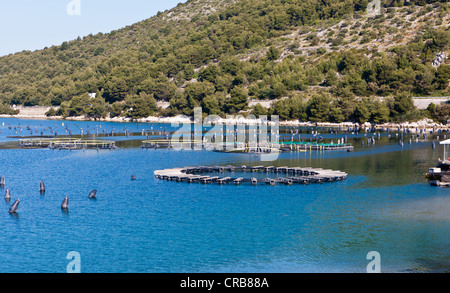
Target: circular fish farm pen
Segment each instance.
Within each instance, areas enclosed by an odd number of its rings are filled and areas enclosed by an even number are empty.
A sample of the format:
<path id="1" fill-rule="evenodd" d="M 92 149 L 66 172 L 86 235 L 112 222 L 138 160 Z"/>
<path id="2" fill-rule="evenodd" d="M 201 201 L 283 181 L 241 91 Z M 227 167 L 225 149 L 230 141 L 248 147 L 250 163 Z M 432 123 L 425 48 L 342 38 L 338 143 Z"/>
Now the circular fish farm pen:
<path id="1" fill-rule="evenodd" d="M 287 185 L 291 185 L 295 183 L 300 184 L 319 183 L 341 181 L 346 179 L 348 174 L 344 172 L 318 168 L 302 167 L 246 166 L 224 166 L 202 167 L 192 167 L 158 170 L 154 172 L 155 178 L 168 181 L 172 181 L 194 183 L 201 183 L 205 184 L 209 183 L 224 184 L 232 183 L 236 185 L 246 183 L 256 185 L 260 183 L 264 183 L 270 185 L 282 184 Z M 271 175 L 276 175 L 275 179 L 268 176 Z M 238 174 L 243 176 L 235 176 Z"/>
<path id="2" fill-rule="evenodd" d="M 40 139 L 21 139 L 19 142 L 19 146 L 23 148 L 45 148 L 61 150 L 72 150 L 95 149 L 116 149 L 115 141 L 96 140 L 86 139 L 59 138 L 47 139 Z"/>

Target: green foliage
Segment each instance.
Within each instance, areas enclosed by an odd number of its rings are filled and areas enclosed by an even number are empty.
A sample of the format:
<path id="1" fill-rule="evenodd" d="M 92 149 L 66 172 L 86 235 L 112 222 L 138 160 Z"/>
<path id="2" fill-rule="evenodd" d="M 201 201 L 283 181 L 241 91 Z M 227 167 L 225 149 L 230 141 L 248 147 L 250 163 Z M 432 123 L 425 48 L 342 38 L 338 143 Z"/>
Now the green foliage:
<path id="1" fill-rule="evenodd" d="M 308 115 L 310 121 L 316 122 L 325 121 L 329 121 L 331 109 L 330 98 L 324 95 L 315 95 L 311 97 L 311 98 L 308 102 L 306 107 L 306 111 Z"/>
<path id="2" fill-rule="evenodd" d="M 444 124 L 448 123 L 447 122 L 450 118 L 450 104 L 446 103 L 438 105 L 431 103 L 426 110 L 428 117 L 431 118 L 437 122 Z"/>
<path id="3" fill-rule="evenodd" d="M 225 96 L 220 94 L 216 94 L 211 96 L 207 96 L 203 99 L 202 108 L 204 113 L 208 115 L 221 115 L 223 112 L 222 108 L 223 109 L 225 102 Z"/>
<path id="4" fill-rule="evenodd" d="M 52 107 L 44 114 L 48 117 L 56 116 L 57 114 L 57 110 L 56 112 L 55 108 Z"/>
<path id="5" fill-rule="evenodd" d="M 110 80 L 105 83 L 104 88 L 104 92 L 103 96 L 107 102 L 112 103 L 124 100 L 128 92 L 128 87 L 126 83 L 123 79 L 115 77 L 112 77 Z"/>
<path id="6" fill-rule="evenodd" d="M 231 96 L 225 103 L 225 109 L 226 113 L 234 114 L 244 109 L 248 106 L 248 92 L 245 88 L 241 87 L 236 87 L 231 90 Z"/>
<path id="7" fill-rule="evenodd" d="M 267 109 L 263 107 L 260 103 L 257 103 L 254 107 L 253 105 L 252 114 L 258 117 L 262 115 L 267 115 L 268 113 Z"/>
<path id="8" fill-rule="evenodd" d="M 306 104 L 303 98 L 298 96 L 294 96 L 287 99 L 283 99 L 278 101 L 273 104 L 271 109 L 269 110 L 269 114 L 274 115 L 278 115 L 281 120 L 293 120 L 291 119 L 302 121 L 306 121 L 308 118 L 306 112 Z"/>
<path id="9" fill-rule="evenodd" d="M 110 117 L 116 117 L 121 116 L 125 109 L 126 108 L 124 103 L 122 102 L 116 102 L 111 105 L 110 105 L 109 109 Z"/>
<path id="10" fill-rule="evenodd" d="M 338 81 L 337 72 L 335 70 L 331 70 L 327 72 L 325 78 L 325 86 L 333 86 L 337 85 Z"/>
<path id="11" fill-rule="evenodd" d="M 266 57 L 269 61 L 273 61 L 278 59 L 280 56 L 280 52 L 276 47 L 272 46 L 271 46 L 268 51 L 266 55 Z"/>
<path id="12" fill-rule="evenodd" d="M 390 118 L 390 110 L 388 106 L 387 107 L 387 103 L 378 101 L 374 101 L 371 105 L 371 116 L 370 120 L 375 123 L 382 123 L 389 122 Z"/>
<path id="13" fill-rule="evenodd" d="M 443 90 L 447 88 L 449 84 L 450 76 L 450 65 L 448 64 L 444 64 L 440 66 L 439 67 L 436 72 L 435 75 L 436 76 L 435 81 L 438 89 L 442 89 Z"/>
<path id="14" fill-rule="evenodd" d="M 106 117 L 108 112 L 107 105 L 104 99 L 100 97 L 92 98 L 87 94 L 83 94 L 75 97 L 68 102 L 62 102 L 58 111 L 52 111 L 52 107 L 46 114 L 47 116 L 56 115 L 65 117 L 76 116 L 83 116 L 97 118 Z"/>
<path id="15" fill-rule="evenodd" d="M 106 34 L 91 35 L 34 52 L 25 51 L 0 58 L 0 104 L 61 106 L 57 114 L 68 116 L 80 115 L 105 116 L 109 111 L 111 116 L 125 115 L 133 118 L 150 115 L 191 115 L 194 107 L 201 106 L 207 114 L 223 115 L 248 109 L 248 97 L 277 101 L 267 113 L 277 114 L 283 119 L 311 119 L 315 121 L 384 121 L 412 115 L 414 111 L 400 96 L 404 93 L 408 95 L 432 95 L 448 93 L 450 73 L 448 62 L 436 70 L 430 65 L 437 52 L 448 51 L 450 43 L 450 31 L 443 26 L 436 28 L 425 24 L 414 40 L 380 53 L 363 48 L 337 50 L 346 42 L 349 32 L 365 43 L 378 37 L 372 27 L 381 33 L 389 20 L 389 34 L 402 34 L 400 29 L 394 28 L 393 23 L 400 25 L 403 19 L 386 17 L 369 18 L 351 26 L 351 21 L 364 16 L 369 0 L 305 0 L 263 0 L 213 1 L 214 11 L 205 16 L 197 10 L 205 3 L 201 0 L 182 3 L 174 9 L 128 27 Z M 325 38 L 338 49 L 319 48 L 311 56 L 295 50 L 299 43 L 288 41 L 293 32 L 298 31 L 305 35 L 309 44 L 320 46 L 322 42 L 316 30 L 345 19 L 339 31 L 328 33 Z M 448 11 L 448 4 L 432 0 L 412 0 L 402 13 L 406 14 L 418 11 L 425 14 L 430 8 L 412 6 L 433 3 L 444 17 Z M 377 95 L 398 97 L 391 103 L 370 103 L 368 97 Z M 297 93 L 326 86 L 327 93 L 317 92 L 307 101 Z M 393 15 L 401 10 L 391 8 L 404 6 L 403 1 L 383 2 Z M 156 101 L 170 101 L 170 107 L 162 112 L 156 108 Z M 86 97 L 87 93 L 99 93 L 94 101 Z M 265 109 L 255 106 L 252 111 L 263 114 Z M 293 55 L 287 56 L 287 47 Z"/>
<path id="16" fill-rule="evenodd" d="M 305 102 L 303 98 L 295 96 L 290 98 L 281 100 L 275 103 L 269 112 L 272 115 L 278 115 L 281 120 L 291 120 L 291 119 L 303 121 L 326 122 L 331 122 L 338 123 L 348 121 L 363 123 L 367 122 L 382 123 L 393 121 L 401 116 L 405 120 L 413 120 L 421 116 L 410 102 L 410 97 L 403 96 L 393 99 L 376 100 L 369 98 L 356 99 L 352 97 L 348 97 L 334 98 L 326 94 L 315 94 Z M 394 111 L 402 111 L 393 116 Z"/>
<path id="17" fill-rule="evenodd" d="M 152 115 L 156 112 L 157 108 L 156 100 L 151 96 L 143 92 L 142 91 L 139 95 L 135 95 L 137 94 L 127 96 L 125 100 L 125 106 L 126 112 L 125 116 L 131 118 L 135 118 L 148 117 Z"/>
<path id="18" fill-rule="evenodd" d="M 414 110 L 414 103 L 411 96 L 410 96 L 406 94 L 401 94 L 403 95 L 396 96 L 392 104 L 391 113 L 391 117 L 396 117 L 403 116 L 409 113 Z"/>
<path id="19" fill-rule="evenodd" d="M 192 107 L 193 108 L 200 105 L 203 101 L 203 99 L 214 94 L 215 90 L 215 89 L 214 85 L 210 82 L 206 81 L 204 82 L 200 82 L 188 84 L 185 89 L 185 93 L 187 98 L 189 102 Z"/>
<path id="20" fill-rule="evenodd" d="M 15 115 L 19 114 L 20 110 L 15 110 L 11 109 L 9 105 L 0 102 L 0 114 L 5 115 Z"/>

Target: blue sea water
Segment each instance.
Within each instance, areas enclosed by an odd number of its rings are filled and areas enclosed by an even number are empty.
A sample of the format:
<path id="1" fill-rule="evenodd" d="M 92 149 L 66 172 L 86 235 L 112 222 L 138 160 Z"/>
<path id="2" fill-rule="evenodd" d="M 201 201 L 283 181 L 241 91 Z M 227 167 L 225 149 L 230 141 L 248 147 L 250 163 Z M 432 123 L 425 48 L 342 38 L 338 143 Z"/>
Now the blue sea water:
<path id="1" fill-rule="evenodd" d="M 247 154 L 232 154 L 202 151 L 178 151 L 163 149 L 141 149 L 139 143 L 144 137 L 105 137 L 118 140 L 118 149 L 66 151 L 61 150 L 8 148 L 0 149 L 0 170 L 12 195 L 10 203 L 3 199 L 4 189 L 0 189 L 0 273 L 26 272 L 65 273 L 70 260 L 66 259 L 68 252 L 77 251 L 81 257 L 81 271 L 85 273 L 125 273 L 129 272 L 172 273 L 321 272 L 366 272 L 368 252 L 376 250 L 381 254 L 381 272 L 450 272 L 450 188 L 431 187 L 425 180 L 424 174 L 442 154 L 442 147 L 430 148 L 430 142 L 406 144 L 401 149 L 396 140 L 383 136 L 376 144 L 362 148 L 359 139 L 365 138 L 362 133 L 359 138 L 350 138 L 356 147 L 354 152 L 283 152 L 275 162 L 260 162 L 258 157 Z M 189 166 L 239 165 L 311 166 L 344 171 L 350 174 L 345 182 L 288 186 L 214 185 L 192 184 L 162 181 L 154 179 L 154 170 Z M 99 133 L 129 129 L 139 132 L 143 129 L 169 129 L 171 125 L 124 123 L 54 121 L 0 119 L 0 142 L 10 146 L 16 145 L 17 139 L 6 136 L 27 135 L 25 126 L 48 134 L 50 126 L 63 136 L 67 126 L 79 135 L 81 129 L 100 129 Z M 21 199 L 17 215 L 9 215 L 9 207 L 17 199 Z M 70 198 L 69 212 L 63 212 L 59 206 L 66 195 Z M 42 196 L 38 190 L 40 180 L 45 181 L 46 191 Z M 98 189 L 97 200 L 88 199 L 91 189 Z M 138 180 L 130 180 L 132 173 Z"/>

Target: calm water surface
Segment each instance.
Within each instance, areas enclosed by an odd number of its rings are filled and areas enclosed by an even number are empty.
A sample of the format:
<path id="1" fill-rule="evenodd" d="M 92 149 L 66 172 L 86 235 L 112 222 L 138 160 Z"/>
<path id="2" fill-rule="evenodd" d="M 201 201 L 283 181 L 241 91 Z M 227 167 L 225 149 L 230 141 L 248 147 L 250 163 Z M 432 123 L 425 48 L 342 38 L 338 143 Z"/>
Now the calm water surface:
<path id="1" fill-rule="evenodd" d="M 176 272 L 365 272 L 369 262 L 366 258 L 368 251 L 379 251 L 382 272 L 450 272 L 450 189 L 433 187 L 426 183 L 424 174 L 442 154 L 442 147 L 431 148 L 430 142 L 405 144 L 402 150 L 397 139 L 383 136 L 373 145 L 361 149 L 360 139 L 367 139 L 363 134 L 348 140 L 356 146 L 355 152 L 301 153 L 282 153 L 276 162 L 260 162 L 257 157 L 245 154 L 229 154 L 200 151 L 147 150 L 138 148 L 143 137 L 105 137 L 117 140 L 118 149 L 113 151 L 66 151 L 12 148 L 18 140 L 7 136 L 30 135 L 30 130 L 49 135 L 49 126 L 63 136 L 67 126 L 75 135 L 89 128 L 91 133 L 121 131 L 126 127 L 138 133 L 143 129 L 169 129 L 171 125 L 0 119 L 0 141 L 9 148 L 0 150 L 0 174 L 4 175 L 12 196 L 10 203 L 3 199 L 4 189 L 0 190 L 0 220 L 2 227 L 0 238 L 0 272 L 66 272 L 68 251 L 80 252 L 82 272 Z M 152 173 L 156 170 L 177 167 L 220 164 L 294 166 L 307 166 L 335 169 L 350 173 L 346 181 L 327 184 L 295 185 L 291 186 L 207 185 L 157 181 Z M 7 211 L 15 199 L 21 199 L 18 215 L 12 216 Z M 59 206 L 66 195 L 70 197 L 69 213 L 63 213 Z M 39 195 L 39 180 L 44 180 L 47 190 L 44 195 Z M 91 189 L 98 189 L 96 201 L 86 197 Z M 136 181 L 129 180 L 132 173 L 137 177 Z"/>

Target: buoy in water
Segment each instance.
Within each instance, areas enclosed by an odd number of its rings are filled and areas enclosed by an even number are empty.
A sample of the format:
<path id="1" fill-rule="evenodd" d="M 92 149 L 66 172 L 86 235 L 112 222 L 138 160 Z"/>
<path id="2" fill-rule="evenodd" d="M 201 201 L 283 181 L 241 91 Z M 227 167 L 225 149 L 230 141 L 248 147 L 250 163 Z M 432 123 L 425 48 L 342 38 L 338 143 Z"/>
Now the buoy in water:
<path id="1" fill-rule="evenodd" d="M 42 194 L 43 193 L 45 192 L 45 185 L 43 181 L 42 180 L 40 181 L 39 190 Z"/>
<path id="2" fill-rule="evenodd" d="M 61 209 L 65 210 L 68 209 L 69 203 L 69 198 L 70 197 L 66 196 L 61 205 Z"/>
<path id="3" fill-rule="evenodd" d="M 19 206 L 20 200 L 19 198 L 18 200 L 16 200 L 10 208 L 9 211 L 10 214 L 15 214 L 17 211 Z"/>
<path id="4" fill-rule="evenodd" d="M 90 192 L 88 197 L 91 198 L 96 198 L 97 190 L 95 189 Z"/>

